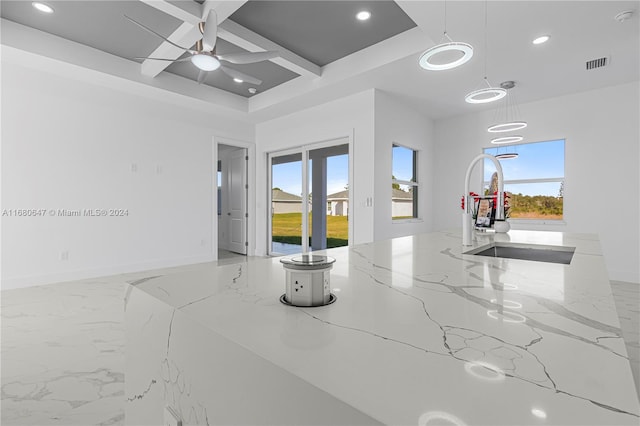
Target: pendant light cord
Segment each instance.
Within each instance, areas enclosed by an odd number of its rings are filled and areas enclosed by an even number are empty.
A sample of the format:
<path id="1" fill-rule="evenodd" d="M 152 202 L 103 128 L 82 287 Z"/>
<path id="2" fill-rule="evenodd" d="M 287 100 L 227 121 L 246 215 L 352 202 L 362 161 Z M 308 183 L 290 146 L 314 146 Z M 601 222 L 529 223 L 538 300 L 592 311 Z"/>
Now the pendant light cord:
<path id="1" fill-rule="evenodd" d="M 444 33 L 446 36 L 447 32 L 447 1 L 445 0 L 444 3 Z"/>
<path id="2" fill-rule="evenodd" d="M 487 58 L 488 54 L 487 45 L 487 33 L 488 21 L 487 17 L 488 13 L 487 14 L 488 4 L 488 0 L 485 0 L 485 19 L 484 26 L 485 24 L 484 41 L 484 48 L 485 52 L 484 61 L 484 78 L 490 88 L 490 85 L 488 84 L 487 75 Z"/>

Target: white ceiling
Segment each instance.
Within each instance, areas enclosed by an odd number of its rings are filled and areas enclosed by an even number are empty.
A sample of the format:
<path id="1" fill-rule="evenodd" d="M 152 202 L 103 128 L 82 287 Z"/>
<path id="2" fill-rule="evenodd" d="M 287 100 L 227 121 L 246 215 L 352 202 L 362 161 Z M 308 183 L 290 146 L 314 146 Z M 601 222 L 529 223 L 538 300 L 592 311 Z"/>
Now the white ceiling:
<path id="1" fill-rule="evenodd" d="M 467 104 L 463 100 L 465 94 L 481 85 L 486 61 L 488 79 L 494 86 L 505 80 L 517 81 L 515 92 L 518 102 L 525 102 L 634 81 L 640 79 L 640 1 L 501 1 L 488 3 L 487 52 L 484 48 L 484 2 L 480 1 L 448 2 L 448 34 L 457 41 L 465 41 L 473 44 L 475 54 L 470 62 L 452 71 L 427 72 L 417 67 L 416 56 L 411 56 L 377 70 L 378 87 L 414 99 L 425 113 L 434 118 L 442 118 L 475 111 L 480 106 Z M 440 41 L 443 24 L 443 2 L 406 2 L 399 4 L 433 40 Z M 604 56 L 610 57 L 610 65 L 604 68 L 587 71 L 584 62 Z M 632 19 L 624 23 L 617 22 L 613 17 L 622 10 L 636 9 L 636 13 Z M 547 33 L 552 37 L 549 42 L 536 46 L 531 43 L 534 37 Z M 402 74 L 402 81 L 387 77 Z M 494 108 L 490 103 L 484 108 Z"/>
<path id="2" fill-rule="evenodd" d="M 398 1 L 397 4 L 418 26 L 320 67 L 308 65 L 291 50 L 272 62 L 300 75 L 249 99 L 181 77 L 162 72 L 152 79 L 140 74 L 140 65 L 111 56 L 99 57 L 74 43 L 3 21 L 2 44 L 57 59 L 184 95 L 216 108 L 241 114 L 255 122 L 265 120 L 370 88 L 376 88 L 395 94 L 431 118 L 441 119 L 493 107 L 494 105 L 468 105 L 463 100 L 465 94 L 481 86 L 486 60 L 487 76 L 494 85 L 506 80 L 516 80 L 515 94 L 519 103 L 634 81 L 640 79 L 640 1 L 493 1 L 486 3 L 488 12 L 487 50 L 484 49 L 484 1 L 447 1 L 447 32 L 455 40 L 474 45 L 474 56 L 470 62 L 454 70 L 434 72 L 422 70 L 417 63 L 420 53 L 441 40 L 444 23 L 444 1 Z M 226 40 L 246 50 L 260 51 L 272 41 L 228 27 L 233 34 L 226 34 Z M 215 8 L 222 21 L 244 6 L 245 1 L 209 1 L 202 6 Z M 611 60 L 607 67 L 586 71 L 585 61 L 604 56 Z M 637 11 L 631 19 L 623 24 L 613 19 L 616 14 L 628 9 Z M 530 41 L 539 34 L 551 34 L 549 43 L 535 46 Z M 147 6 L 152 3 L 174 7 L 178 2 L 139 0 Z M 192 17 L 201 13 L 199 4 L 189 1 Z M 221 31 L 224 36 L 226 23 L 221 23 Z"/>

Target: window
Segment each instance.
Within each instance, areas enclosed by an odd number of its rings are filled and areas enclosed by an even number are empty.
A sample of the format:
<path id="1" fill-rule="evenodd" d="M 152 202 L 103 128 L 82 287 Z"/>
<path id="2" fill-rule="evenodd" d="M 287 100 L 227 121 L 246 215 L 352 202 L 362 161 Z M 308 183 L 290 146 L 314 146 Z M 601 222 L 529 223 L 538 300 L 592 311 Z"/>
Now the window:
<path id="1" fill-rule="evenodd" d="M 418 218 L 418 202 L 419 184 L 417 180 L 417 151 L 396 144 L 392 144 L 392 195 L 391 199 L 392 207 L 392 220 Z"/>
<path id="2" fill-rule="evenodd" d="M 563 216 L 565 140 L 554 140 L 550 141 L 512 145 L 499 147 L 485 148 L 484 152 L 495 156 L 500 154 L 511 153 L 517 154 L 517 158 L 500 160 L 504 177 L 504 190 L 510 194 L 509 218 L 517 219 L 562 220 Z M 483 186 L 486 195 L 496 189 L 491 187 L 492 176 L 496 170 L 492 161 L 485 159 L 484 163 Z"/>

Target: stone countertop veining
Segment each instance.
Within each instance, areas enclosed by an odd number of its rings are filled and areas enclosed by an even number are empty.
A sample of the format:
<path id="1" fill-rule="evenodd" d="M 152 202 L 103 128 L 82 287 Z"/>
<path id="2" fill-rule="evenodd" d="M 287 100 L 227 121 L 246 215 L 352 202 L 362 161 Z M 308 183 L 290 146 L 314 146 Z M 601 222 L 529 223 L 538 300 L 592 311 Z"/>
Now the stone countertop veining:
<path id="1" fill-rule="evenodd" d="M 149 279 L 131 284 L 178 310 L 214 332 L 243 347 L 384 424 L 464 424 L 638 425 L 640 409 L 599 242 L 595 235 L 551 232 L 512 231 L 507 234 L 478 233 L 472 247 L 462 247 L 460 231 L 443 231 L 315 252 L 335 257 L 330 284 L 338 302 L 324 307 L 300 308 L 283 305 L 278 301 L 285 289 L 285 272 L 279 258 L 250 258 L 244 263 L 218 267 L 210 266 Z M 571 265 L 465 255 L 466 251 L 495 241 L 576 247 Z"/>

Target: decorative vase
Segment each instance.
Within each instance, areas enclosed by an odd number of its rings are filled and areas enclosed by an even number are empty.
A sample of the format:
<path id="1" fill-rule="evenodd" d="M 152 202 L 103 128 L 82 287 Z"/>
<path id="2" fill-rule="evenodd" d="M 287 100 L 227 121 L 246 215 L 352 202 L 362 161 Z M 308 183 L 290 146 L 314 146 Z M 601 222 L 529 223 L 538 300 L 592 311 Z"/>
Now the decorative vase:
<path id="1" fill-rule="evenodd" d="M 497 220 L 494 222 L 494 226 L 495 232 L 500 233 L 507 233 L 510 229 L 510 223 L 506 220 Z"/>

